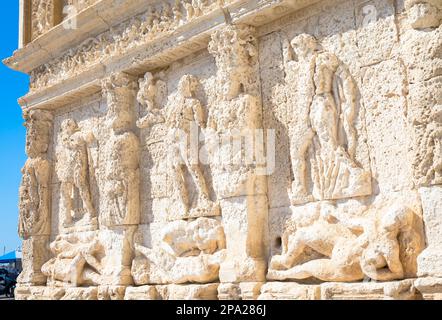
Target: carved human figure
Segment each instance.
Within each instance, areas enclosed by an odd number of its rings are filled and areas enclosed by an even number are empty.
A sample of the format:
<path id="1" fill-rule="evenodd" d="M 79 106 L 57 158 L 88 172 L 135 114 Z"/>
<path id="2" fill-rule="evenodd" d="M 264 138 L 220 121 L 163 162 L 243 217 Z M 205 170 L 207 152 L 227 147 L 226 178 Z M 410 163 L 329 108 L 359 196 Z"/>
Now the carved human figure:
<path id="1" fill-rule="evenodd" d="M 223 227 L 218 220 L 206 218 L 200 218 L 190 223 L 183 220 L 179 220 L 172 222 L 165 227 L 162 233 L 162 248 L 167 252 L 178 257 L 199 255 L 199 253 L 212 254 L 218 250 L 225 248 L 225 240 Z"/>
<path id="2" fill-rule="evenodd" d="M 51 229 L 50 195 L 51 177 L 51 163 L 48 158 L 47 153 L 49 147 L 53 116 L 49 111 L 35 109 L 37 110 L 24 111 L 25 125 L 27 129 L 26 144 L 26 151 L 28 158 L 22 170 L 22 178 L 19 190 L 19 217 L 18 230 L 19 236 L 23 239 L 22 250 L 23 258 L 22 271 L 17 280 L 18 284 L 29 285 L 41 285 L 46 283 L 46 278 L 41 271 L 41 267 L 47 260 L 49 255 L 48 246 Z"/>
<path id="3" fill-rule="evenodd" d="M 153 248 L 147 248 L 141 245 L 135 245 L 137 254 L 132 266 L 132 274 L 137 285 L 153 283 L 158 284 L 166 284 L 170 283 L 177 284 L 193 282 L 194 283 L 210 283 L 218 280 L 218 276 L 220 264 L 224 257 L 225 241 L 224 231 L 220 221 L 214 219 L 204 218 L 199 218 L 193 221 L 178 220 L 167 225 L 162 232 L 161 239 L 161 243 Z"/>
<path id="4" fill-rule="evenodd" d="M 167 116 L 166 122 L 169 128 L 169 140 L 172 150 L 172 157 L 171 162 L 174 178 L 181 197 L 181 200 L 188 211 L 190 207 L 189 191 L 184 178 L 186 168 L 191 175 L 196 186 L 198 194 L 198 207 L 204 207 L 210 203 L 209 192 L 205 176 L 199 162 L 198 154 L 195 155 L 192 151 L 182 150 L 183 141 L 186 146 L 193 133 L 192 129 L 205 128 L 206 124 L 204 110 L 202 104 L 194 95 L 199 83 L 196 77 L 189 75 L 184 75 L 179 82 L 177 95 L 172 98 L 166 106 Z"/>
<path id="5" fill-rule="evenodd" d="M 183 24 L 184 23 L 183 18 L 183 14 L 181 11 L 181 2 L 180 0 L 176 0 L 174 5 L 172 9 L 173 16 L 173 20 L 174 20 L 176 26 L 179 26 Z"/>
<path id="6" fill-rule="evenodd" d="M 24 113 L 25 125 L 27 129 L 26 148 L 26 152 L 29 157 L 22 170 L 22 178 L 19 191 L 20 198 L 19 203 L 19 226 L 18 233 L 24 240 L 33 235 L 50 235 L 50 170 L 51 164 L 47 157 L 47 153 L 52 125 L 53 116 L 50 112 L 42 110 L 36 110 Z"/>
<path id="7" fill-rule="evenodd" d="M 191 1 L 193 0 L 188 0 L 184 2 L 183 5 L 186 11 L 186 20 L 189 21 L 193 19 L 195 12 L 194 13 L 194 8 Z"/>
<path id="8" fill-rule="evenodd" d="M 227 247 L 226 258 L 220 266 L 220 282 L 264 281 L 267 264 L 266 257 L 265 230 L 261 227 L 267 224 L 267 198 L 261 195 L 267 183 L 265 174 L 261 173 L 261 163 L 255 158 L 251 161 L 244 159 L 247 146 L 257 145 L 254 133 L 263 128 L 263 122 L 259 70 L 258 42 L 255 28 L 245 24 L 227 24 L 226 26 L 214 32 L 209 43 L 208 51 L 215 59 L 217 70 L 212 99 L 209 108 L 208 127 L 205 133 L 210 165 L 214 190 L 220 203 L 221 214 L 224 220 L 233 222 L 224 224 Z M 252 135 L 253 143 L 246 145 L 242 141 Z M 240 225 L 233 221 L 241 221 Z"/>
<path id="9" fill-rule="evenodd" d="M 126 75 L 120 74 L 115 74 L 103 81 L 103 89 L 108 102 L 108 110 L 106 118 L 106 125 L 110 132 L 109 138 L 104 146 L 104 157 L 106 165 L 104 175 L 104 192 L 106 209 L 102 213 L 101 222 L 108 226 L 114 226 L 138 224 L 139 218 L 139 153 L 140 149 L 138 137 L 131 130 L 134 124 L 134 108 L 136 87 L 136 83 Z"/>
<path id="10" fill-rule="evenodd" d="M 84 285 L 99 285 L 101 281 L 101 272 L 102 268 L 101 263 L 98 257 L 102 254 L 103 249 L 96 234 L 87 235 L 84 239 L 74 234 L 60 235 L 51 243 L 50 248 L 55 258 L 53 258 L 43 265 L 42 270 L 49 280 L 53 282 L 59 281 L 65 283 L 69 283 L 76 287 Z"/>
<path id="11" fill-rule="evenodd" d="M 89 150 L 89 145 L 93 142 L 94 138 L 93 133 L 83 133 L 74 119 L 67 119 L 62 122 L 60 130 L 60 146 L 57 152 L 56 172 L 61 184 L 61 193 L 63 216 L 63 225 L 67 227 L 71 226 L 73 222 L 73 218 L 78 218 L 76 211 L 83 210 L 79 217 L 90 223 L 95 216 L 95 211 L 92 199 L 90 183 L 94 167 Z M 82 202 L 82 208 L 75 208 L 75 199 L 73 198 L 77 189 Z"/>
<path id="12" fill-rule="evenodd" d="M 139 80 L 139 90 L 137 95 L 137 99 L 140 104 L 145 107 L 146 112 L 147 112 L 146 116 L 142 118 L 137 121 L 137 126 L 140 128 L 147 128 L 158 123 L 165 122 L 164 117 L 161 110 L 158 105 L 164 96 L 167 89 L 166 85 L 163 81 L 155 79 L 151 72 L 147 72 L 144 77 L 145 78 Z"/>
<path id="13" fill-rule="evenodd" d="M 298 95 L 299 100 L 294 100 L 289 96 L 289 103 L 297 104 L 292 107 L 293 117 L 289 122 L 292 168 L 294 176 L 290 193 L 292 204 L 299 204 L 313 200 L 308 188 L 307 169 L 307 156 L 311 153 L 311 167 L 313 186 L 312 194 L 314 198 L 321 200 L 336 199 L 354 196 L 366 195 L 371 193 L 371 175 L 358 166 L 355 160 L 356 144 L 356 133 L 354 129 L 354 123 L 356 111 L 356 90 L 354 82 L 348 70 L 338 59 L 334 54 L 321 50 L 317 41 L 312 35 L 302 34 L 297 36 L 291 41 L 291 45 L 299 61 L 294 61 L 290 53 L 290 48 L 286 48 L 284 56 L 287 73 L 287 85 L 298 83 L 299 88 L 294 88 Z M 299 75 L 300 79 L 296 80 Z"/>
<path id="14" fill-rule="evenodd" d="M 401 249 L 400 236 L 409 233 L 413 233 L 413 237 L 421 236 L 414 229 L 414 212 L 403 203 L 397 202 L 392 205 L 360 218 L 350 218 L 332 207 L 321 212 L 320 218 L 311 225 L 300 228 L 293 233 L 285 236 L 287 240 L 283 245 L 283 254 L 274 256 L 271 260 L 268 277 L 275 280 L 296 279 L 302 279 L 314 277 L 324 281 L 354 281 L 361 280 L 366 276 L 374 280 L 385 281 L 400 279 L 404 278 L 404 269 L 401 259 Z M 298 265 L 297 260 L 307 247 L 329 258 L 325 259 L 315 259 Z M 421 248 L 413 248 L 409 247 L 408 250 L 415 251 L 414 260 Z"/>
<path id="15" fill-rule="evenodd" d="M 405 7 L 409 21 L 412 27 L 416 29 L 437 28 L 441 24 L 442 14 L 442 3 L 438 0 L 405 0 Z"/>
<path id="16" fill-rule="evenodd" d="M 253 27 L 245 25 L 226 28 L 219 32 L 215 32 L 212 36 L 212 40 L 209 44 L 208 48 L 209 52 L 215 57 L 218 70 L 217 75 L 217 80 L 219 88 L 217 91 L 219 95 L 218 99 L 222 101 L 230 101 L 236 98 L 241 94 L 256 95 L 259 93 L 256 86 L 256 80 L 254 77 L 256 70 L 258 56 L 257 41 L 255 36 Z"/>

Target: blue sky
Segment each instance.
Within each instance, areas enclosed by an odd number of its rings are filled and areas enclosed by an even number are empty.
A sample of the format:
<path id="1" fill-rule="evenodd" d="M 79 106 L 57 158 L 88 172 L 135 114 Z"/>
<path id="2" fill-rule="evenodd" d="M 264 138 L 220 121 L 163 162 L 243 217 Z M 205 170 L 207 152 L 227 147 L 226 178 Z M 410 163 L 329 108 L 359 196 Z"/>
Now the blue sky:
<path id="1" fill-rule="evenodd" d="M 24 148 L 25 142 L 25 130 L 20 108 L 16 101 L 28 91 L 29 80 L 27 75 L 11 70 L 0 63 L 0 101 L 1 105 L 0 124 L 0 150 L 1 154 L 0 159 L 0 256 L 6 246 L 6 252 L 13 250 L 22 244 L 17 234 L 18 210 L 17 206 L 18 198 L 18 192 L 21 176 L 20 171 L 26 160 Z M 17 49 L 18 43 L 18 0 L 2 1 L 2 9 L 0 12 L 0 31 L 2 29 L 0 49 L 0 61 L 12 55 L 13 51 Z"/>

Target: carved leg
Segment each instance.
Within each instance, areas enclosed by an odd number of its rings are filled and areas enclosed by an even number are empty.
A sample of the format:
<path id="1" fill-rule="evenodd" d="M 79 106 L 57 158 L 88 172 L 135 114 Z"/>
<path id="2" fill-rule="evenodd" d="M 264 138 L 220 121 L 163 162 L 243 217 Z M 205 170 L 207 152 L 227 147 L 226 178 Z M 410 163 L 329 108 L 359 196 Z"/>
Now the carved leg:
<path id="1" fill-rule="evenodd" d="M 68 226 L 72 223 L 72 196 L 73 184 L 68 182 L 62 182 L 61 185 L 61 194 L 62 202 L 64 209 L 63 226 L 67 227 Z"/>
<path id="2" fill-rule="evenodd" d="M 76 287 L 77 287 L 81 286 L 83 282 L 82 277 L 82 275 L 86 261 L 81 254 L 79 254 L 72 260 L 70 269 L 71 279 L 71 283 Z"/>
<path id="3" fill-rule="evenodd" d="M 209 199 L 208 189 L 207 187 L 206 180 L 200 166 L 196 164 L 190 166 L 190 172 L 195 183 L 197 187 L 199 196 L 199 200 L 206 201 L 210 200 Z"/>
<path id="4" fill-rule="evenodd" d="M 101 272 L 102 267 L 101 264 L 93 255 L 85 253 L 84 256 L 84 258 L 89 265 L 94 268 L 97 272 Z"/>
<path id="5" fill-rule="evenodd" d="M 287 269 L 291 267 L 298 256 L 303 252 L 306 247 L 302 234 L 298 234 L 289 239 L 287 252 L 281 255 L 277 255 L 272 258 L 270 265 L 270 269 L 279 270 Z"/>
<path id="6" fill-rule="evenodd" d="M 86 211 L 86 215 L 87 215 L 89 219 L 96 215 L 95 214 L 91 196 L 90 189 L 86 180 L 87 179 L 81 179 L 83 180 L 79 181 L 78 186 L 77 186 L 84 206 L 85 206 Z"/>
<path id="7" fill-rule="evenodd" d="M 309 202 L 313 200 L 312 196 L 308 194 L 307 188 L 306 169 L 307 171 L 306 160 L 306 154 L 314 136 L 314 132 L 310 128 L 305 128 L 304 136 L 298 137 L 300 136 L 295 135 L 291 138 L 297 141 L 291 141 L 291 160 L 292 164 L 293 180 L 290 192 L 290 196 L 292 205 L 302 204 Z"/>
<path id="8" fill-rule="evenodd" d="M 174 175 L 177 186 L 182 203 L 184 204 L 187 209 L 189 208 L 189 204 L 188 191 L 186 185 L 185 186 L 184 171 L 183 169 L 184 165 L 182 164 L 175 164 L 173 170 L 174 168 Z"/>
<path id="9" fill-rule="evenodd" d="M 93 286 L 100 285 L 101 283 L 101 276 L 100 274 L 89 269 L 85 269 L 83 273 L 83 282 Z"/>

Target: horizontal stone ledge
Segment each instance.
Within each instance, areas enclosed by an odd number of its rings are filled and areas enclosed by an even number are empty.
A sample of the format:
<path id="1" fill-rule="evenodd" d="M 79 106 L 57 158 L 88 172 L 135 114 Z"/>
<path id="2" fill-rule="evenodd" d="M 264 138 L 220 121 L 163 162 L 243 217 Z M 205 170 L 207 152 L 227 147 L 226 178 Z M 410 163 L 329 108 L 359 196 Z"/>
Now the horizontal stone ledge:
<path id="1" fill-rule="evenodd" d="M 173 33 L 125 51 L 118 55 L 110 57 L 97 63 L 73 76 L 49 87 L 30 93 L 19 99 L 19 104 L 24 108 L 29 109 L 33 108 L 52 109 L 61 107 L 99 90 L 97 80 L 104 78 L 114 72 L 125 72 L 134 76 L 141 76 L 146 72 L 165 67 L 196 52 L 206 49 L 212 33 L 230 23 L 238 24 L 243 23 L 255 26 L 262 25 L 321 0 L 277 0 L 261 1 L 257 0 L 247 1 L 232 2 L 225 10 L 215 10 L 205 16 L 200 17 L 181 27 Z M 34 43 L 30 45 L 38 45 Z"/>
<path id="2" fill-rule="evenodd" d="M 67 29 L 63 23 L 58 24 L 50 30 L 20 49 L 15 51 L 13 56 L 3 61 L 6 65 L 15 70 L 27 73 L 40 66 L 59 56 L 65 51 L 81 43 L 88 38 L 97 36 L 112 27 L 132 17 L 145 11 L 149 4 L 154 4 L 156 0 L 101 0 L 80 12 L 72 18 L 77 20 L 77 29 Z"/>

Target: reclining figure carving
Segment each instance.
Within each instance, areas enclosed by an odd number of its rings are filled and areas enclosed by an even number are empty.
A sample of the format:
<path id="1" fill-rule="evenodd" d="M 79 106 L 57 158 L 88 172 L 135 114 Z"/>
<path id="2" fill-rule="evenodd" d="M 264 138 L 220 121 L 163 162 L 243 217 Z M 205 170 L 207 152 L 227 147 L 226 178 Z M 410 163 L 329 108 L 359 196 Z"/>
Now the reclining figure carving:
<path id="1" fill-rule="evenodd" d="M 225 244 L 225 237 L 223 228 L 218 220 L 206 218 L 199 218 L 191 222 L 180 220 L 169 223 L 165 228 L 162 234 L 162 240 L 161 245 L 157 248 L 150 249 L 140 245 L 135 245 L 137 255 L 132 266 L 132 274 L 137 285 L 148 284 L 165 284 L 172 283 L 176 284 L 191 283 L 208 283 L 218 281 L 219 266 L 224 254 Z"/>
<path id="2" fill-rule="evenodd" d="M 43 265 L 42 272 L 48 277 L 48 281 L 53 283 L 57 282 L 61 282 L 65 284 L 69 284 L 75 287 L 96 285 L 100 284 L 102 266 L 99 258 L 102 254 L 102 247 L 95 232 L 82 238 L 75 234 L 59 235 L 53 243 L 51 243 L 50 248 L 55 257 L 51 259 Z"/>
<path id="3" fill-rule="evenodd" d="M 362 280 L 366 277 L 380 281 L 387 281 L 404 278 L 404 267 L 400 258 L 403 244 L 399 240 L 401 235 L 413 233 L 413 238 L 421 237 L 415 229 L 414 218 L 414 212 L 408 207 L 400 203 L 395 203 L 384 210 L 376 210 L 361 218 L 349 218 L 333 208 L 322 210 L 319 219 L 309 226 L 299 228 L 292 234 L 284 235 L 283 248 L 283 254 L 274 256 L 271 261 L 268 275 L 269 279 L 275 280 L 317 278 L 324 281 L 333 281 L 342 282 Z M 325 256 L 322 258 L 313 260 L 297 265 L 297 260 L 307 247 Z M 417 255 L 421 249 L 421 242 L 410 244 L 416 248 L 405 248 Z"/>

